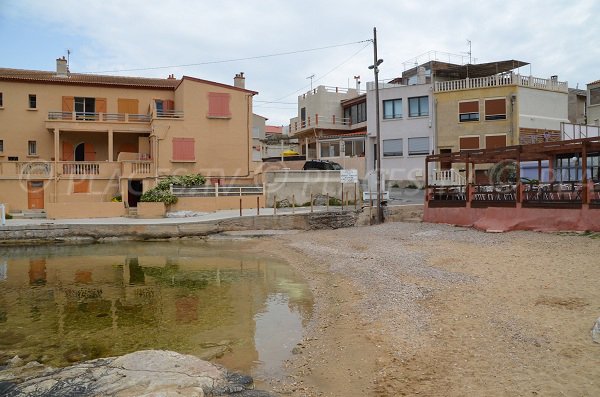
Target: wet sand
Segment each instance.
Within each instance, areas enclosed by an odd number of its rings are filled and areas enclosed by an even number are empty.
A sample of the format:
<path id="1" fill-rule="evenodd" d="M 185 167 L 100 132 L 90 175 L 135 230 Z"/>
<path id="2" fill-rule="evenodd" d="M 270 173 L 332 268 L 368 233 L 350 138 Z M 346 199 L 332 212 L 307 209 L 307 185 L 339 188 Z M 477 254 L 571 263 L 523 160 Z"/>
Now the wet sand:
<path id="1" fill-rule="evenodd" d="M 600 314 L 600 240 L 589 236 L 518 232 L 491 234 L 452 226 L 412 223 L 390 223 L 379 226 L 308 232 L 260 240 L 255 249 L 273 251 L 274 246 L 308 281 L 315 298 L 315 311 L 302 341 L 294 350 L 295 354 L 288 364 L 289 377 L 272 381 L 273 389 L 283 395 L 300 396 L 398 396 L 407 395 L 444 396 L 589 396 L 600 394 L 600 345 L 592 342 L 590 329 Z"/>

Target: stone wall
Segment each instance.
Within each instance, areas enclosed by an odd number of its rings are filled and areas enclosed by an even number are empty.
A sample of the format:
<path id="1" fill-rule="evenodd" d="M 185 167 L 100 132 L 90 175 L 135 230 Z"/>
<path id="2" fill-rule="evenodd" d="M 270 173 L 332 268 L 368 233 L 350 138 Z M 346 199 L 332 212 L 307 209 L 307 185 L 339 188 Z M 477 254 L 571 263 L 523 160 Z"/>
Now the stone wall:
<path id="1" fill-rule="evenodd" d="M 143 240 L 191 237 L 201 237 L 228 231 L 263 230 L 298 230 L 333 229 L 356 226 L 358 218 L 358 213 L 353 211 L 299 214 L 289 214 L 273 216 L 250 216 L 203 222 L 171 224 L 76 224 L 72 225 L 52 224 L 13 226 L 0 227 L 0 244 L 26 244 L 77 241 L 88 242 L 115 239 Z"/>

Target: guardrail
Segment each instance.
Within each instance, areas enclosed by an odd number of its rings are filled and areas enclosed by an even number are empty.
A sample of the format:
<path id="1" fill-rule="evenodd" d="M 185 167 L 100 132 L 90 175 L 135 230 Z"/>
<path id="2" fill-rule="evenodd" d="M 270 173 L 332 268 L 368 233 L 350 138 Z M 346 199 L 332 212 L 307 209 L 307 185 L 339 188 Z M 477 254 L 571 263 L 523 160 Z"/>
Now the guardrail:
<path id="1" fill-rule="evenodd" d="M 68 112 L 52 111 L 48 113 L 48 121 L 80 121 L 85 122 L 89 121 L 98 122 L 133 122 L 137 123 L 144 122 L 148 123 L 151 119 L 151 115 L 145 114 L 110 113 L 80 112 Z"/>
<path id="2" fill-rule="evenodd" d="M 231 196 L 263 195 L 263 186 L 221 186 L 217 185 L 211 186 L 187 187 L 183 187 L 171 185 L 170 188 L 171 193 L 179 197 L 208 197 Z"/>
<path id="3" fill-rule="evenodd" d="M 458 80 L 435 82 L 435 92 L 442 92 L 471 89 L 483 88 L 501 86 L 515 85 L 525 87 L 535 88 L 553 91 L 568 92 L 568 87 L 567 82 L 561 82 L 554 79 L 547 79 L 530 76 L 524 76 L 513 73 L 503 75 L 500 74 L 491 76 L 475 78 L 469 78 Z"/>
<path id="4" fill-rule="evenodd" d="M 170 110 L 164 110 L 162 111 L 157 111 L 155 114 L 155 118 L 160 119 L 174 119 L 183 118 L 184 116 L 184 112 L 182 111 Z"/>

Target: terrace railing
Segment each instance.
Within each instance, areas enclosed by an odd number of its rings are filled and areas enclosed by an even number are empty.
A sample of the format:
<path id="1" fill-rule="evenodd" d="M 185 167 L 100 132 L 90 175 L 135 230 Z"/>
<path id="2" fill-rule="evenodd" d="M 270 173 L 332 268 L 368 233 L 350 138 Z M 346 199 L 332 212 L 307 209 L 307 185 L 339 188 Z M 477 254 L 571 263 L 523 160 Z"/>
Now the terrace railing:
<path id="1" fill-rule="evenodd" d="M 548 90 L 553 91 L 568 92 L 568 86 L 567 82 L 562 82 L 552 79 L 539 78 L 531 76 L 524 76 L 513 73 L 508 74 L 501 74 L 490 76 L 457 80 L 436 82 L 435 85 L 435 92 L 442 92 L 493 87 L 513 85 Z"/>
<path id="2" fill-rule="evenodd" d="M 512 206 L 516 205 L 517 199 L 517 186 L 514 184 L 503 184 L 499 185 L 473 185 L 471 200 L 472 200 L 472 206 Z"/>
<path id="3" fill-rule="evenodd" d="M 207 197 L 232 196 L 263 195 L 263 186 L 259 185 L 245 186 L 221 186 L 217 185 L 211 186 L 187 187 L 182 187 L 171 185 L 170 189 L 173 194 L 180 197 Z"/>
<path id="4" fill-rule="evenodd" d="M 466 206 L 467 198 L 467 187 L 463 185 L 457 185 L 453 186 L 430 186 L 427 190 L 427 197 L 430 207 L 438 206 L 442 207 L 459 206 Z"/>
<path id="5" fill-rule="evenodd" d="M 580 205 L 583 201 L 582 197 L 583 187 L 582 182 L 562 182 L 531 184 L 524 184 L 523 193 L 523 206 L 551 206 Z"/>
<path id="6" fill-rule="evenodd" d="M 53 121 L 76 121 L 107 122 L 123 122 L 146 123 L 150 121 L 151 119 L 150 115 L 146 114 L 109 113 L 81 112 L 68 112 L 52 111 L 48 113 L 48 120 Z"/>

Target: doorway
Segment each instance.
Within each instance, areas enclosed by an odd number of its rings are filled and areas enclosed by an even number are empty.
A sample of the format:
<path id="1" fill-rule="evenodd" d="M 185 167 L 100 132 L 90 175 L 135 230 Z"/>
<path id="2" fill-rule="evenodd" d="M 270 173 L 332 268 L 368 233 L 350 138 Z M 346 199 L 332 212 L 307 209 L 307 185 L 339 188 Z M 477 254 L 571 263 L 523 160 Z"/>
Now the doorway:
<path id="1" fill-rule="evenodd" d="M 28 209 L 44 209 L 44 181 L 28 181 Z"/>
<path id="2" fill-rule="evenodd" d="M 452 168 L 452 164 L 451 160 L 447 161 L 441 161 L 440 164 L 440 169 L 443 170 L 448 170 Z M 450 154 L 452 151 L 452 149 L 440 149 L 440 154 Z"/>
<path id="3" fill-rule="evenodd" d="M 130 208 L 137 208 L 137 204 L 140 200 L 140 198 L 143 192 L 143 185 L 142 180 L 128 180 L 128 204 Z"/>

